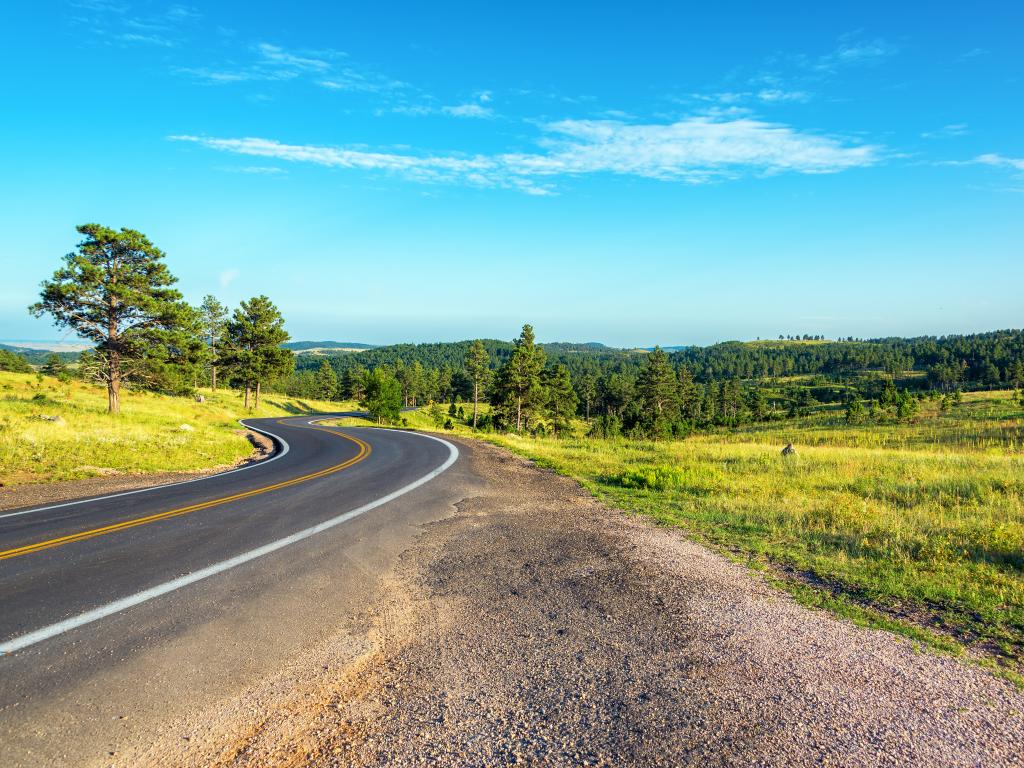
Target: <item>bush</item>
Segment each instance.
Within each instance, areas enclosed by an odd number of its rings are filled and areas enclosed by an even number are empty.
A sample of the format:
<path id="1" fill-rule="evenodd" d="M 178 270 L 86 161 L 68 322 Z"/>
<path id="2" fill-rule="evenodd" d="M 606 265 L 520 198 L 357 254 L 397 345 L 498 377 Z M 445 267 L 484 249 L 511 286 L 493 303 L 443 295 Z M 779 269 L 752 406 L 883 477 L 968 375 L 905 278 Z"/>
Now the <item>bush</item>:
<path id="1" fill-rule="evenodd" d="M 677 487 L 683 483 L 685 479 L 684 473 L 678 468 L 662 465 L 655 466 L 639 467 L 623 471 L 614 479 L 621 487 L 636 489 L 662 491 Z"/>

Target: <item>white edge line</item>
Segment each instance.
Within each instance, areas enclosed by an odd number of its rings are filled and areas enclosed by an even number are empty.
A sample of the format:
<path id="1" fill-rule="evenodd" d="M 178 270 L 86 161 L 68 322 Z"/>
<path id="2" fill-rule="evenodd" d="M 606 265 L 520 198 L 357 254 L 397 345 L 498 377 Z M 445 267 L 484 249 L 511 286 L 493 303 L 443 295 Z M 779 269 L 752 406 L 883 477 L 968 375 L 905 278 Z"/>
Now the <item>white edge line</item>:
<path id="1" fill-rule="evenodd" d="M 158 485 L 102 496 L 85 498 L 67 502 L 13 512 L 0 514 L 1 519 L 45 511 L 64 507 L 133 495 L 208 480 L 251 469 L 265 465 L 283 457 L 289 452 L 289 445 L 283 438 L 269 431 L 246 424 L 244 419 L 237 421 L 246 428 L 272 438 L 280 445 L 280 450 L 269 458 L 249 464 L 245 466 L 197 478 Z"/>
<path id="2" fill-rule="evenodd" d="M 454 464 L 459 456 L 458 448 L 446 440 L 422 433 L 407 432 L 442 443 L 449 448 L 449 456 L 443 464 L 417 480 L 372 502 L 303 530 L 223 561 L 80 614 L 17 637 L 0 644 L 0 655 L 6 655 L 96 621 L 233 568 L 313 536 L 350 520 L 387 503 L 423 485 L 441 474 Z"/>

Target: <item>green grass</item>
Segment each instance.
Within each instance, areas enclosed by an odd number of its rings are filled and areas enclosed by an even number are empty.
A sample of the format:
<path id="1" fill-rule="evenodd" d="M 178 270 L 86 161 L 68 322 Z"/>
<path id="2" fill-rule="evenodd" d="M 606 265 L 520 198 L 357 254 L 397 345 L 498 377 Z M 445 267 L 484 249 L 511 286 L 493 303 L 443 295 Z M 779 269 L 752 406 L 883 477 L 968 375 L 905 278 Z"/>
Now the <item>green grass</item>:
<path id="1" fill-rule="evenodd" d="M 352 405 L 297 400 L 273 394 L 266 395 L 259 411 L 245 412 L 240 393 L 222 390 L 215 393 L 204 391 L 206 402 L 145 392 L 123 392 L 121 416 L 113 417 L 106 414 L 106 392 L 100 387 L 75 381 L 64 384 L 55 378 L 0 372 L 0 482 L 4 485 L 77 479 L 114 472 L 134 473 L 197 470 L 228 466 L 251 454 L 252 448 L 236 420 L 248 416 L 274 417 L 313 411 L 336 410 Z M 59 416 L 59 421 L 44 420 L 43 416 Z"/>
<path id="2" fill-rule="evenodd" d="M 836 410 L 824 410 L 807 418 L 693 436 L 682 442 L 533 438 L 504 435 L 481 436 L 563 474 L 576 478 L 597 496 L 618 507 L 685 530 L 689 536 L 762 571 L 801 600 L 858 621 L 896 631 L 943 651 L 971 649 L 972 655 L 1001 665 L 1007 677 L 1024 671 L 1024 459 L 1021 430 L 1024 413 L 1008 392 L 969 394 L 947 413 L 927 402 L 914 423 L 847 427 Z M 433 421 L 423 412 L 403 414 L 412 428 L 435 429 Z M 779 451 L 790 440 L 797 446 L 798 456 L 785 460 Z M 454 432 L 470 434 L 461 424 Z"/>

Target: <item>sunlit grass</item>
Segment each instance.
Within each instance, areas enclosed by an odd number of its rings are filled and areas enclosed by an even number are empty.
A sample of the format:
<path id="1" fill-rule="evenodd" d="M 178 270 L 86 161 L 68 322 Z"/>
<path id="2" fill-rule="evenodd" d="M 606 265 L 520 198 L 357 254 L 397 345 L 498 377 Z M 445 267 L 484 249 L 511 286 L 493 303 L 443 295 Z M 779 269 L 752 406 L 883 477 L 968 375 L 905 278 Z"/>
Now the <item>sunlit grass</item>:
<path id="1" fill-rule="evenodd" d="M 206 402 L 145 392 L 123 392 L 121 416 L 113 417 L 106 413 L 106 392 L 100 387 L 76 381 L 62 383 L 55 378 L 0 372 L 0 483 L 7 485 L 75 479 L 114 472 L 186 471 L 228 466 L 251 454 L 252 449 L 237 420 L 246 416 L 284 416 L 293 413 L 343 409 L 346 404 L 303 401 L 271 394 L 266 396 L 258 411 L 245 412 L 240 394 L 232 391 L 203 392 Z"/>
<path id="2" fill-rule="evenodd" d="M 913 422 L 847 426 L 840 411 L 824 410 L 809 417 L 692 436 L 684 441 L 666 442 L 586 439 L 581 428 L 573 439 L 536 438 L 494 434 L 480 436 L 581 481 L 591 491 L 615 506 L 685 530 L 690 536 L 788 581 L 800 598 L 861 619 L 860 607 L 878 611 L 876 625 L 903 628 L 916 639 L 924 637 L 914 624 L 942 631 L 932 644 L 948 648 L 950 636 L 1018 668 L 1024 649 L 1024 458 L 1021 435 L 1024 412 L 1010 392 L 970 393 L 947 412 L 929 400 Z M 425 411 L 403 414 L 410 428 L 437 429 Z M 779 452 L 788 441 L 796 444 L 797 456 L 786 459 Z M 470 434 L 468 427 L 456 425 L 455 434 Z"/>

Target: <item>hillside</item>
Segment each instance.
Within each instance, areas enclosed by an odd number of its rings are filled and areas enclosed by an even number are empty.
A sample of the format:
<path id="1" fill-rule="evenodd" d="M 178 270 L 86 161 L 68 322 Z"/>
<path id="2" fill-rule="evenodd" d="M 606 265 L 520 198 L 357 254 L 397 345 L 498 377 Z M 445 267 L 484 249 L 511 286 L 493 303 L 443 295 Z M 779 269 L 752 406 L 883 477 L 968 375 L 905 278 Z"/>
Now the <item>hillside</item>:
<path id="1" fill-rule="evenodd" d="M 267 395 L 258 411 L 244 411 L 239 392 L 221 390 L 215 393 L 204 390 L 205 402 L 144 391 L 127 391 L 122 394 L 123 413 L 118 417 L 108 416 L 105 388 L 74 380 L 62 382 L 54 378 L 0 371 L 0 485 L 61 481 L 109 474 L 192 471 L 228 466 L 252 454 L 252 448 L 237 420 L 246 416 L 282 416 L 315 411 L 338 410 L 343 404 L 302 400 L 271 394 Z"/>

